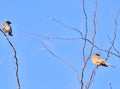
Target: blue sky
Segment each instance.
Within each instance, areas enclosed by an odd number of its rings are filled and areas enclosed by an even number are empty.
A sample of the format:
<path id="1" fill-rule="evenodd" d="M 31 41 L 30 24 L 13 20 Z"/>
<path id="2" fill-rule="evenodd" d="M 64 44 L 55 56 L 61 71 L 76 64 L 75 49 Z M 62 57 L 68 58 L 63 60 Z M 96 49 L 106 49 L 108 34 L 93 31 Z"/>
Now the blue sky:
<path id="1" fill-rule="evenodd" d="M 66 65 L 61 62 L 61 61 L 54 57 L 45 50 L 44 49 L 39 36 L 33 35 L 29 33 L 36 33 L 42 36 L 44 36 L 70 38 L 80 37 L 80 34 L 75 31 L 69 29 L 51 20 L 50 18 L 54 18 L 71 27 L 76 28 L 85 33 L 85 19 L 82 8 L 82 0 L 30 0 L 19 0 L 21 1 L 13 0 L 10 1 L 8 0 L 1 1 L 0 10 L 1 11 L 0 18 L 0 24 L 4 23 L 6 20 L 10 20 L 12 23 L 13 33 L 13 37 L 9 37 L 11 41 L 15 47 L 17 52 L 17 56 L 19 60 L 19 76 L 21 85 L 21 89 L 79 89 L 80 86 L 76 77 L 72 70 Z M 99 0 L 98 2 L 97 19 L 98 27 L 96 36 L 95 40 L 95 44 L 99 47 L 104 49 L 108 49 L 110 44 L 107 35 L 109 35 L 112 39 L 114 30 L 114 22 L 117 11 L 120 9 L 120 1 L 116 0 L 112 1 L 104 0 Z M 65 60 L 72 64 L 81 76 L 82 62 L 83 64 L 82 55 L 83 40 L 60 40 L 50 39 L 48 40 L 44 40 L 45 43 L 50 50 L 54 52 Z M 17 89 L 17 86 L 15 74 L 15 68 L 13 56 L 13 51 L 7 42 L 2 33 L 0 35 L 0 47 L 1 51 L 0 58 L 0 63 L 1 61 L 0 68 L 1 73 L 0 76 L 0 89 Z M 107 68 L 101 67 L 97 70 L 95 78 L 90 88 L 91 89 L 110 89 L 108 83 L 111 82 L 113 89 L 118 89 L 119 85 L 120 77 L 116 77 L 120 75 L 119 69 L 120 59 L 112 55 L 110 55 L 108 62 L 116 66 L 116 69 L 109 67 Z M 94 25 L 93 24 L 93 18 L 95 6 L 95 0 L 85 0 L 85 6 L 88 17 L 88 28 L 89 32 L 88 34 L 88 38 L 91 39 L 93 32 Z M 84 81 L 87 82 L 90 76 L 91 72 L 95 66 L 89 59 L 85 73 L 85 77 Z M 117 34 L 117 38 L 115 42 L 115 46 L 119 51 L 120 47 L 119 30 L 120 26 L 119 21 L 120 23 L 120 16 L 118 19 Z M 106 53 L 95 49 L 94 48 L 93 53 L 100 53 L 103 58 L 106 58 Z M 88 44 L 85 51 L 87 57 L 89 54 L 90 48 L 90 44 Z"/>

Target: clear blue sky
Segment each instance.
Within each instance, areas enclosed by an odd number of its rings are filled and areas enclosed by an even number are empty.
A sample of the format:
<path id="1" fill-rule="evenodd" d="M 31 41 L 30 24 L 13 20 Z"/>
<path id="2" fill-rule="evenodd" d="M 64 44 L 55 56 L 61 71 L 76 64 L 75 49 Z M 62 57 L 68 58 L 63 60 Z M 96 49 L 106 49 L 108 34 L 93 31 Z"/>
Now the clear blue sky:
<path id="1" fill-rule="evenodd" d="M 14 37 L 9 37 L 11 41 L 15 47 L 17 51 L 17 56 L 19 60 L 19 76 L 21 85 L 21 89 L 79 89 L 79 84 L 77 79 L 75 75 L 71 69 L 60 61 L 44 50 L 40 40 L 40 37 L 33 35 L 25 33 L 23 32 L 37 33 L 43 36 L 59 37 L 68 38 L 80 37 L 80 35 L 76 32 L 62 26 L 49 19 L 50 16 L 60 21 L 69 26 L 79 29 L 85 33 L 84 24 L 85 26 L 85 18 L 82 9 L 82 0 L 10 0 L 2 0 L 0 7 L 1 14 L 0 15 L 0 25 L 6 21 L 6 20 L 10 20 L 12 23 L 13 33 Z M 95 40 L 96 45 L 97 45 L 101 48 L 107 49 L 110 44 L 107 35 L 111 37 L 113 36 L 114 26 L 114 20 L 117 12 L 120 7 L 120 1 L 118 0 L 111 1 L 105 0 L 99 0 L 98 3 L 97 20 L 98 24 L 98 28 Z M 82 43 L 84 42 L 81 40 L 68 40 L 70 41 L 62 40 L 46 40 L 45 42 L 49 48 L 59 56 L 63 58 L 74 66 L 81 76 L 82 60 L 82 52 L 81 50 L 83 46 Z M 13 57 L 13 51 L 8 44 L 2 33 L 0 35 L 0 47 L 1 51 L 0 58 L 0 89 L 17 89 L 17 86 L 15 74 L 15 69 Z M 118 89 L 120 80 L 119 76 L 120 74 L 120 60 L 116 57 L 111 55 L 108 62 L 116 66 L 116 70 L 110 67 L 108 68 L 100 67 L 97 72 L 94 81 L 89 89 L 110 89 L 107 83 L 111 82 L 113 89 Z M 93 31 L 93 14 L 95 6 L 95 0 L 86 0 L 85 6 L 88 17 L 88 28 L 89 32 L 88 36 L 89 40 Z M 87 82 L 91 73 L 92 69 L 95 67 L 89 59 L 88 65 L 85 71 L 85 82 Z M 119 28 L 120 30 L 120 16 L 118 20 L 117 34 L 117 38 L 115 44 L 116 48 L 120 49 Z M 94 49 L 93 52 L 97 52 L 101 54 L 104 59 L 106 57 L 106 53 Z M 86 51 L 86 57 L 90 49 L 88 44 Z"/>

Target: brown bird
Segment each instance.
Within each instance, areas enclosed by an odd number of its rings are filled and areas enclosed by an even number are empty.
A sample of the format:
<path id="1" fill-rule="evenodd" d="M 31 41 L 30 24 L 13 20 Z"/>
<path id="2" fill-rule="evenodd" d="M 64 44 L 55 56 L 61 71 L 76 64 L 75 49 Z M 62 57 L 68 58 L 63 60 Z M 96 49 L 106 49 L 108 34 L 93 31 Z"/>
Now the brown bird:
<path id="1" fill-rule="evenodd" d="M 116 67 L 108 63 L 100 57 L 100 54 L 96 54 L 98 53 L 94 54 L 93 54 L 91 58 L 93 63 L 98 66 L 101 66 L 99 65 L 107 67 L 110 66 L 115 68 Z"/>
<path id="2" fill-rule="evenodd" d="M 4 33 L 8 33 L 8 35 L 13 36 L 12 31 L 12 29 L 10 25 L 12 23 L 10 21 L 6 21 L 3 25 L 2 23 L 2 31 L 3 29 Z"/>

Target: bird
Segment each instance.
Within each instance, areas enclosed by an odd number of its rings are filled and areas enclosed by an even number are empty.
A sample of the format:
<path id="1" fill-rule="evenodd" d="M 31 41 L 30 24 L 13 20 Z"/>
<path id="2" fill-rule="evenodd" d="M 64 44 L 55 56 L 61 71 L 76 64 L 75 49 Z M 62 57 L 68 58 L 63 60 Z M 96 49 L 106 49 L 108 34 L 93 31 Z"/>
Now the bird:
<path id="1" fill-rule="evenodd" d="M 12 29 L 10 25 L 12 23 L 10 21 L 6 21 L 3 25 L 2 23 L 2 29 L 4 33 L 8 33 L 8 35 L 13 36 L 12 31 Z"/>
<path id="2" fill-rule="evenodd" d="M 93 54 L 91 58 L 93 63 L 94 64 L 98 66 L 96 67 L 100 66 L 104 66 L 106 67 L 110 66 L 114 68 L 116 67 L 108 63 L 104 60 L 101 58 L 100 54 L 94 53 L 96 54 Z"/>

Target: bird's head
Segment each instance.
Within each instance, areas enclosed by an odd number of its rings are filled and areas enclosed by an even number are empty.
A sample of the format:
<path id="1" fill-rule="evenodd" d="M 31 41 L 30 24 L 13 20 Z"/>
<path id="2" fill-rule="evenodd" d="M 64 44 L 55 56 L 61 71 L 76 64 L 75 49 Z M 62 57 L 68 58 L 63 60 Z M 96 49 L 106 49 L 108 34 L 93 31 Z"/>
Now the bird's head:
<path id="1" fill-rule="evenodd" d="M 100 56 L 100 54 L 96 53 L 95 54 L 95 55 Z"/>
<path id="2" fill-rule="evenodd" d="M 6 21 L 6 23 L 11 24 L 11 22 L 10 21 Z"/>

